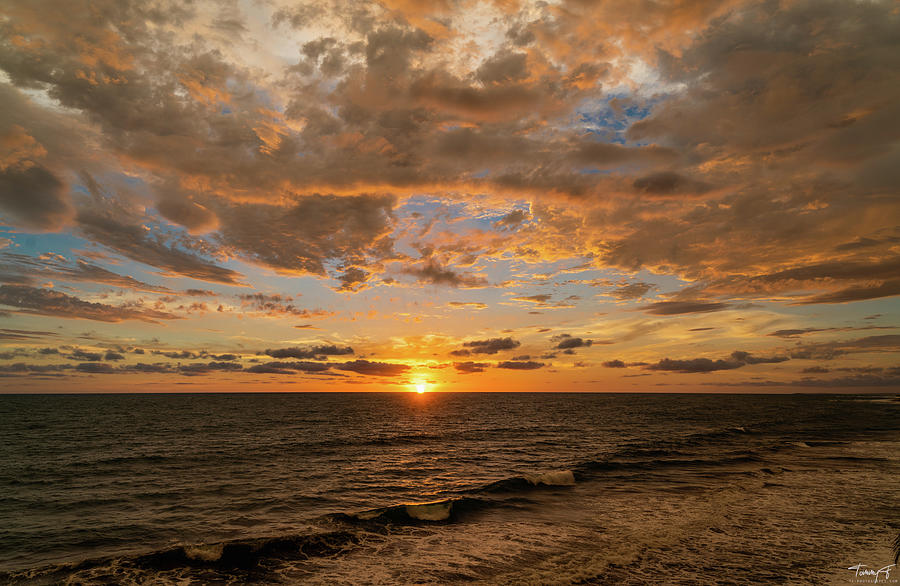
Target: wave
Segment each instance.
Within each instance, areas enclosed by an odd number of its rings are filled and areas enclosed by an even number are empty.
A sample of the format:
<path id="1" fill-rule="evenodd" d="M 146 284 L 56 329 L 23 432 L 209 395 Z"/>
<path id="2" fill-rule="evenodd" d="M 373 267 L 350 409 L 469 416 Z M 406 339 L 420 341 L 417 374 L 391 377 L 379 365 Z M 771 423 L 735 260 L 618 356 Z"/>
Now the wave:
<path id="1" fill-rule="evenodd" d="M 574 469 L 576 480 L 583 480 L 591 477 L 601 472 L 607 473 L 621 471 L 625 472 L 634 471 L 648 471 L 661 470 L 669 468 L 679 468 L 720 467 L 741 464 L 761 462 L 765 460 L 756 453 L 748 452 L 743 454 L 726 456 L 717 458 L 702 458 L 684 459 L 678 458 L 637 461 L 603 460 L 583 462 Z"/>
<path id="2" fill-rule="evenodd" d="M 86 582 L 113 583 L 106 580 L 121 581 L 123 576 L 145 573 L 156 575 L 160 572 L 203 570 L 231 575 L 235 570 L 252 571 L 258 569 L 263 561 L 280 559 L 288 560 L 337 555 L 362 542 L 362 536 L 357 532 L 345 530 L 318 533 L 234 540 L 221 543 L 182 545 L 137 555 L 90 559 L 75 563 L 54 565 L 41 568 L 14 572 L 0 572 L 0 582 L 47 584 L 72 581 L 63 579 L 75 575 L 87 575 Z"/>
<path id="3" fill-rule="evenodd" d="M 496 503 L 485 499 L 466 497 L 458 497 L 435 501 L 393 505 L 364 511 L 356 513 L 337 513 L 326 516 L 330 521 L 372 528 L 395 525 L 416 525 L 427 523 L 459 522 L 465 514 L 483 509 L 491 506 Z"/>
<path id="4" fill-rule="evenodd" d="M 517 509 L 539 505 L 538 495 L 551 491 L 555 497 L 579 483 L 620 476 L 629 479 L 668 470 L 702 470 L 735 467 L 740 471 L 766 460 L 756 451 L 745 449 L 718 452 L 705 457 L 684 451 L 684 444 L 730 437 L 752 433 L 743 428 L 731 428 L 683 437 L 680 451 L 651 443 L 626 445 L 605 459 L 583 461 L 564 469 L 512 476 L 470 489 L 450 492 L 447 499 L 406 502 L 357 512 L 338 512 L 308 521 L 322 531 L 303 534 L 241 539 L 212 543 L 182 544 L 147 553 L 91 560 L 0 575 L 0 583 L 29 581 L 40 583 L 57 583 L 67 576 L 88 573 L 93 577 L 86 582 L 102 582 L 105 573 L 140 572 L 183 571 L 189 574 L 206 571 L 233 575 L 235 571 L 255 572 L 269 566 L 265 560 L 300 560 L 322 556 L 335 556 L 351 550 L 374 534 L 389 534 L 394 527 L 464 523 L 471 517 L 487 510 L 502 507 Z M 802 449 L 803 442 L 786 443 L 784 449 Z M 759 473 L 768 476 L 775 473 L 769 468 L 760 468 Z"/>

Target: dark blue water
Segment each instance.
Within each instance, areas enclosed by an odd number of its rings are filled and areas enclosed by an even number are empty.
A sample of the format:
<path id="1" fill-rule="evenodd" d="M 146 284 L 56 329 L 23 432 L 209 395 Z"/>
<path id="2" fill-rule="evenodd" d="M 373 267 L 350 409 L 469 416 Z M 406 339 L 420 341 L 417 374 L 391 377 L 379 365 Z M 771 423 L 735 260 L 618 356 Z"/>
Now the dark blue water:
<path id="1" fill-rule="evenodd" d="M 409 394 L 0 395 L 0 581 L 54 583 L 65 580 L 104 583 L 174 582 L 393 583 L 423 582 L 556 583 L 662 583 L 844 580 L 852 563 L 888 564 L 891 541 L 900 528 L 900 404 L 891 397 L 793 395 Z"/>

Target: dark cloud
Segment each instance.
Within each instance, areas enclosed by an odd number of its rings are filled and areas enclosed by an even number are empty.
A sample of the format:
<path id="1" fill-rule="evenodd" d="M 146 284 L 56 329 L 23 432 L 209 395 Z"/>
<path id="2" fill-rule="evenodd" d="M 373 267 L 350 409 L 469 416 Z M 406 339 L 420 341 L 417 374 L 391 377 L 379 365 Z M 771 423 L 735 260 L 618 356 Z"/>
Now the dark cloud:
<path id="1" fill-rule="evenodd" d="M 287 316 L 307 318 L 316 318 L 328 315 L 330 313 L 319 309 L 311 310 L 298 307 L 293 303 L 291 296 L 284 296 L 277 294 L 273 295 L 269 295 L 262 293 L 254 293 L 252 294 L 240 294 L 237 296 L 243 311 L 252 310 L 268 316 Z"/>
<path id="2" fill-rule="evenodd" d="M 900 352 L 900 335 L 889 334 L 887 335 L 869 336 L 855 339 L 806 344 L 801 344 L 790 350 L 790 358 L 809 360 L 831 360 L 847 354 L 869 352 Z"/>
<path id="3" fill-rule="evenodd" d="M 18 308 L 19 313 L 94 320 L 108 322 L 117 322 L 131 319 L 154 323 L 163 320 L 178 319 L 173 314 L 136 305 L 115 306 L 86 301 L 57 291 L 17 285 L 1 285 L 0 290 L 0 304 Z"/>
<path id="4" fill-rule="evenodd" d="M 531 370 L 538 369 L 546 365 L 544 363 L 533 361 L 505 361 L 497 363 L 497 368 L 517 370 Z"/>
<path id="5" fill-rule="evenodd" d="M 774 381 L 770 380 L 760 381 L 755 380 L 736 383 L 725 383 L 732 386 L 753 387 L 795 387 L 809 389 L 871 388 L 893 388 L 900 387 L 900 370 L 891 369 L 891 371 L 883 374 L 861 374 L 827 379 L 807 377 L 790 381 Z"/>
<path id="6" fill-rule="evenodd" d="M 795 338 L 799 336 L 811 333 L 816 333 L 826 331 L 833 331 L 835 328 L 805 328 L 801 329 L 788 329 L 778 330 L 770 333 L 769 336 L 774 336 L 788 338 Z"/>
<path id="7" fill-rule="evenodd" d="M 155 363 L 151 364 L 145 363 L 138 363 L 125 367 L 128 371 L 138 373 L 166 373 L 173 372 L 173 368 L 170 364 L 162 363 Z"/>
<path id="8" fill-rule="evenodd" d="M 337 275 L 337 278 L 341 284 L 337 289 L 341 291 L 359 291 L 365 288 L 371 274 L 363 269 L 356 267 L 347 267 L 342 274 Z"/>
<path id="9" fill-rule="evenodd" d="M 286 368 L 280 365 L 285 363 L 273 362 L 263 364 L 257 364 L 247 368 L 245 372 L 256 374 L 271 374 L 292 375 L 296 374 L 298 370 L 293 368 Z"/>
<path id="10" fill-rule="evenodd" d="M 232 362 L 223 362 L 212 361 L 205 363 L 195 363 L 180 365 L 175 369 L 177 373 L 187 376 L 194 376 L 203 375 L 218 371 L 237 371 L 242 370 L 242 365 Z"/>
<path id="11" fill-rule="evenodd" d="M 0 339 L 13 340 L 29 340 L 38 338 L 58 336 L 59 334 L 55 332 L 44 331 L 26 330 L 0 328 Z M 2 290 L 0 290 L 0 294 L 2 294 Z"/>
<path id="12" fill-rule="evenodd" d="M 116 369 L 111 365 L 105 363 L 95 362 L 85 362 L 77 364 L 75 369 L 80 372 L 95 374 L 112 374 L 116 372 Z"/>
<path id="13" fill-rule="evenodd" d="M 266 349 L 265 354 L 274 358 L 318 359 L 323 360 L 328 356 L 350 355 L 354 353 L 353 349 L 349 346 L 341 347 L 334 345 L 319 345 L 304 348 L 298 347 L 294 347 L 278 349 Z"/>
<path id="14" fill-rule="evenodd" d="M 535 295 L 515 297 L 512 299 L 517 300 L 531 302 L 536 304 L 543 305 L 550 301 L 553 295 L 547 294 L 535 294 Z"/>
<path id="15" fill-rule="evenodd" d="M 692 180 L 678 173 L 670 171 L 661 171 L 637 178 L 633 183 L 634 188 L 639 192 L 659 196 L 682 195 L 697 195 L 702 194 L 709 190 L 709 186 L 701 182 Z"/>
<path id="16" fill-rule="evenodd" d="M 472 288 L 487 286 L 487 281 L 483 278 L 458 272 L 446 267 L 442 266 L 433 259 L 429 259 L 417 265 L 403 269 L 403 273 L 415 276 L 418 280 L 437 285 L 444 285 L 453 287 Z"/>
<path id="17" fill-rule="evenodd" d="M 639 299 L 648 293 L 651 289 L 656 288 L 652 284 L 641 282 L 637 282 L 621 286 L 609 292 L 609 294 L 617 299 L 624 300 Z"/>
<path id="18" fill-rule="evenodd" d="M 700 358 L 677 360 L 666 358 L 661 360 L 657 363 L 646 366 L 649 370 L 671 371 L 683 373 L 704 373 L 722 370 L 730 370 L 740 368 L 746 365 L 774 363 L 779 363 L 789 360 L 787 356 L 764 357 L 757 357 L 742 351 L 735 351 L 729 358 L 713 360 L 706 358 Z"/>
<path id="19" fill-rule="evenodd" d="M 72 216 L 72 206 L 68 200 L 64 184 L 52 173 L 41 165 L 30 165 L 4 169 L 0 168 L 0 209 L 12 224 L 25 228 L 45 231 L 60 229 Z"/>
<path id="20" fill-rule="evenodd" d="M 492 225 L 496 228 L 501 228 L 512 229 L 518 226 L 525 221 L 529 219 L 530 215 L 524 210 L 517 209 L 505 215 Z"/>
<path id="21" fill-rule="evenodd" d="M 680 360 L 672 360 L 667 358 L 661 360 L 657 363 L 649 366 L 646 368 L 653 370 L 672 371 L 684 373 L 703 373 L 721 370 L 727 370 L 739 368 L 745 364 L 732 360 L 713 360 L 706 358 L 700 358 Z"/>
<path id="22" fill-rule="evenodd" d="M 407 365 L 378 362 L 373 362 L 366 360 L 357 360 L 350 362 L 346 362 L 335 366 L 335 368 L 342 370 L 352 371 L 360 374 L 380 376 L 398 376 L 404 374 L 411 368 Z"/>
<path id="23" fill-rule="evenodd" d="M 78 259 L 73 263 L 59 256 L 44 255 L 37 257 L 7 252 L 0 255 L 0 265 L 3 269 L 2 279 L 9 283 L 33 285 L 42 279 L 49 279 L 73 282 L 88 282 L 109 285 L 133 290 L 163 293 L 172 293 L 171 289 L 161 286 L 151 285 L 127 276 L 120 275 L 82 259 Z"/>
<path id="24" fill-rule="evenodd" d="M 568 334 L 561 334 L 552 338 L 553 340 L 559 342 L 553 347 L 557 349 L 572 349 L 582 347 L 589 347 L 593 345 L 593 341 L 589 339 L 586 340 L 580 337 L 573 337 Z"/>
<path id="25" fill-rule="evenodd" d="M 622 360 L 614 359 L 615 360 L 606 361 L 602 363 L 603 366 L 609 368 L 625 368 L 626 364 Z"/>
<path id="26" fill-rule="evenodd" d="M 450 352 L 452 356 L 466 356 L 472 354 L 495 354 L 500 351 L 514 349 L 520 346 L 520 342 L 509 337 L 504 338 L 496 338 L 481 340 L 476 340 L 463 343 L 463 349 Z"/>
<path id="27" fill-rule="evenodd" d="M 175 359 L 194 359 L 199 357 L 200 355 L 192 351 L 187 350 L 175 351 L 168 351 L 155 350 L 151 353 L 157 355 L 164 356 L 168 358 Z"/>
<path id="28" fill-rule="evenodd" d="M 78 224 L 84 235 L 93 241 L 129 258 L 176 274 L 200 280 L 234 285 L 239 284 L 240 275 L 236 271 L 215 265 L 194 254 L 180 249 L 166 242 L 167 237 L 161 233 L 151 234 L 139 224 L 125 222 L 117 218 L 111 213 L 95 209 L 81 209 L 78 214 Z"/>
<path id="29" fill-rule="evenodd" d="M 103 354 L 96 352 L 90 352 L 80 349 L 76 348 L 66 357 L 73 360 L 80 361 L 86 361 L 97 362 L 102 360 Z"/>
<path id="30" fill-rule="evenodd" d="M 895 296 L 900 294 L 900 279 L 896 279 L 874 284 L 866 284 L 845 288 L 837 291 L 815 295 L 798 302 L 798 304 L 844 303 Z"/>
<path id="31" fill-rule="evenodd" d="M 264 204 L 236 204 L 221 208 L 218 213 L 221 224 L 217 237 L 222 245 L 250 261 L 287 273 L 326 275 L 326 262 L 337 260 L 346 264 L 363 263 L 365 258 L 381 259 L 392 255 L 392 241 L 389 236 L 392 229 L 392 210 L 395 197 L 387 195 L 366 195 L 339 197 L 332 195 L 313 195 L 295 199 L 289 206 Z M 344 280 L 349 287 L 363 281 L 361 272 L 344 272 Z"/>
<path id="32" fill-rule="evenodd" d="M 827 368 L 819 366 L 813 366 L 815 367 L 810 367 L 802 369 L 801 373 L 816 374 L 823 374 L 831 371 Z"/>
<path id="33" fill-rule="evenodd" d="M 720 302 L 698 301 L 662 301 L 643 306 L 639 308 L 648 313 L 656 315 L 673 315 L 721 311 L 729 308 L 728 304 Z"/>
<path id="34" fill-rule="evenodd" d="M 480 363 L 468 361 L 466 362 L 455 362 L 454 367 L 457 371 L 464 374 L 473 373 L 479 373 L 484 371 L 490 365 L 486 363 Z"/>
<path id="35" fill-rule="evenodd" d="M 812 334 L 824 332 L 857 331 L 874 330 L 895 329 L 888 326 L 868 326 L 864 327 L 845 327 L 815 328 L 787 329 L 775 331 L 767 335 L 793 339 L 808 334 Z"/>
<path id="36" fill-rule="evenodd" d="M 9 374 L 38 374 L 57 373 L 72 370 L 75 365 L 67 364 L 39 364 L 16 363 L 12 364 L 0 364 L 0 373 Z"/>
<path id="37" fill-rule="evenodd" d="M 747 352 L 741 351 L 734 351 L 731 356 L 732 359 L 741 363 L 750 365 L 755 364 L 778 363 L 789 360 L 789 358 L 785 356 L 763 357 L 756 357 Z"/>

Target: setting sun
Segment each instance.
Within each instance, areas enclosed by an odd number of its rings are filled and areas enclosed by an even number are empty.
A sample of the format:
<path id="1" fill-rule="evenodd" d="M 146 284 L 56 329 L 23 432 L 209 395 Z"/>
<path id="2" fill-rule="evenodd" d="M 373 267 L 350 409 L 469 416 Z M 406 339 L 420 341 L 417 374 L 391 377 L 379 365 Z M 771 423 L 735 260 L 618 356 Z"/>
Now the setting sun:
<path id="1" fill-rule="evenodd" d="M 422 383 L 420 383 L 415 385 L 415 389 L 417 393 L 422 394 L 426 392 L 426 384 Z"/>

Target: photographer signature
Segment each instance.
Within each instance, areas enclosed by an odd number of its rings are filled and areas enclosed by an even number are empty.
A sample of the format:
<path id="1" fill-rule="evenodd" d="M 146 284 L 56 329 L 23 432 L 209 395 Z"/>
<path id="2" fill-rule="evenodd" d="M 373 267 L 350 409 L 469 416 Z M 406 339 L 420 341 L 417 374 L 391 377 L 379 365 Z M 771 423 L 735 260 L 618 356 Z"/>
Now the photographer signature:
<path id="1" fill-rule="evenodd" d="M 895 564 L 890 564 L 879 569 L 871 568 L 865 564 L 859 563 L 847 569 L 856 571 L 856 577 L 874 577 L 874 583 L 878 583 L 880 577 L 883 582 L 889 580 L 891 569 L 897 565 Z"/>

